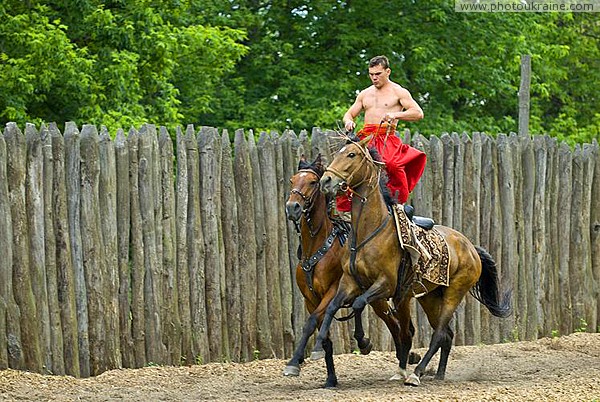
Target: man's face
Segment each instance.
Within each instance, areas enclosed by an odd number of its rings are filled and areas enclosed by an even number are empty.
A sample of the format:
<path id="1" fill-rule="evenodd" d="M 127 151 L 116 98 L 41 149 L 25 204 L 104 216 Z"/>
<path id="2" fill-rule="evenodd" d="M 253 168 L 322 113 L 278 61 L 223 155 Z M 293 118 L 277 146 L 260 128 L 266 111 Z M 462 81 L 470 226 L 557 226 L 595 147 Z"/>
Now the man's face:
<path id="1" fill-rule="evenodd" d="M 369 76 L 373 84 L 377 88 L 381 88 L 384 84 L 388 82 L 391 70 L 389 68 L 385 69 L 381 65 L 377 65 L 369 68 Z"/>

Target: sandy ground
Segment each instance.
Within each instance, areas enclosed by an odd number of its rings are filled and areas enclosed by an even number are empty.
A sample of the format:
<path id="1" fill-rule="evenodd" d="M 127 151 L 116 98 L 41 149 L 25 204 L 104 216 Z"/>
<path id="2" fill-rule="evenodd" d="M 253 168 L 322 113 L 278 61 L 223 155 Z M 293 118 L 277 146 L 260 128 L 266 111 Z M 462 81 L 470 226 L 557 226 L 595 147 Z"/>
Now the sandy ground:
<path id="1" fill-rule="evenodd" d="M 94 401 L 183 401 L 200 400 L 223 401 L 241 400 L 272 401 L 447 401 L 600 401 L 600 334 L 576 333 L 565 337 L 507 344 L 454 347 L 451 353 L 445 381 L 437 381 L 431 376 L 425 376 L 420 387 L 408 387 L 398 382 L 388 381 L 398 367 L 393 353 L 372 352 L 369 356 L 341 355 L 334 357 L 339 383 L 337 390 L 322 389 L 326 374 L 323 361 L 307 361 L 302 368 L 300 377 L 282 377 L 285 360 L 264 360 L 241 364 L 231 363 L 184 367 L 149 367 L 141 369 L 112 370 L 94 378 L 76 379 L 71 377 L 47 376 L 11 370 L 0 371 L 0 400 L 73 401 L 77 400 Z M 435 358 L 430 366 L 431 375 L 438 362 Z M 422 355 L 425 349 L 416 349 Z"/>

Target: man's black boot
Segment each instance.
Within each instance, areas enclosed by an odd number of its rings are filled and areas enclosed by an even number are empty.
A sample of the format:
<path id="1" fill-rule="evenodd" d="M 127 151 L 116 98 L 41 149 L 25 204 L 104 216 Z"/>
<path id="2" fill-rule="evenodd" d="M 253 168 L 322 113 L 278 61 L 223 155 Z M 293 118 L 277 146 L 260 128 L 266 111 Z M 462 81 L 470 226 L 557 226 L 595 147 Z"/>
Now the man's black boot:
<path id="1" fill-rule="evenodd" d="M 412 205 L 406 204 L 404 206 L 404 211 L 410 221 L 414 220 L 413 219 L 414 212 L 414 208 Z"/>

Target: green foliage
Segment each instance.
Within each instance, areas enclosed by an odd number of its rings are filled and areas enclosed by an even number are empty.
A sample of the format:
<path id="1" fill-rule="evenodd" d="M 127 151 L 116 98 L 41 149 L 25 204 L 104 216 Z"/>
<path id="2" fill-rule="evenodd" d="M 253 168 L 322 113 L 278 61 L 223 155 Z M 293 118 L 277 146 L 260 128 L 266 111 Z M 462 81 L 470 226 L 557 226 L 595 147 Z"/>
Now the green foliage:
<path id="1" fill-rule="evenodd" d="M 587 322 L 584 318 L 580 318 L 579 321 L 579 327 L 575 329 L 575 332 L 587 332 L 588 327 L 588 323 Z"/>
<path id="2" fill-rule="evenodd" d="M 123 0 L 30 1 L 6 0 L 0 6 L 0 115 L 1 121 L 75 121 L 126 127 L 147 122 L 169 125 L 193 123 L 233 129 L 242 128 L 259 130 L 309 129 L 314 126 L 338 129 L 343 114 L 360 90 L 370 85 L 366 64 L 373 55 L 386 54 L 392 63 L 392 79 L 409 89 L 425 111 L 425 120 L 404 126 L 430 136 L 446 131 L 508 132 L 517 130 L 521 54 L 532 55 L 531 112 L 531 133 L 548 133 L 571 143 L 600 139 L 600 118 L 598 92 L 600 82 L 600 25 L 595 13 L 457 13 L 452 2 L 439 0 L 405 1 L 368 1 L 320 0 L 282 2 L 269 0 L 143 0 L 131 3 Z"/>
<path id="3" fill-rule="evenodd" d="M 215 83 L 234 68 L 236 61 L 246 53 L 246 47 L 240 43 L 245 37 L 245 32 L 224 27 L 199 25 L 189 12 L 190 4 L 177 4 L 165 1 L 113 2 L 85 1 L 67 2 L 63 1 L 39 2 L 26 7 L 22 1 L 10 1 L 0 8 L 0 15 L 5 23 L 0 26 L 0 116 L 3 121 L 53 121 L 62 122 L 70 120 L 106 125 L 110 128 L 136 126 L 149 121 L 157 124 L 174 125 L 183 122 L 194 122 L 199 113 L 210 111 L 211 101 L 217 96 Z"/>

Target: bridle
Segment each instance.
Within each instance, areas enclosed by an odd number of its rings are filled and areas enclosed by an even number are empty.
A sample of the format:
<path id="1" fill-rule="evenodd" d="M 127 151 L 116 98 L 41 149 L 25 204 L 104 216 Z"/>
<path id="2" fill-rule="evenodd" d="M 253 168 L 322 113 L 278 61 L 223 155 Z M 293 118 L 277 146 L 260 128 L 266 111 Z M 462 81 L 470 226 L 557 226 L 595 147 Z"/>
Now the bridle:
<path id="1" fill-rule="evenodd" d="M 358 164 L 345 178 L 343 173 L 330 166 L 326 168 L 326 172 L 329 172 L 341 179 L 342 181 L 339 185 L 340 191 L 344 192 L 348 191 L 357 196 L 360 197 L 362 203 L 364 204 L 369 196 L 373 194 L 377 189 L 377 185 L 373 186 L 373 188 L 369 193 L 364 196 L 362 196 L 354 189 L 367 182 L 372 185 L 374 179 L 377 184 L 380 178 L 381 168 L 385 165 L 383 162 L 375 161 L 367 149 L 362 147 L 357 142 L 350 140 L 352 144 L 356 145 L 363 154 L 366 160 L 372 163 L 375 168 L 376 172 L 362 179 L 351 187 L 348 183 L 351 183 L 356 173 L 365 166 L 363 163 Z"/>
<path id="2" fill-rule="evenodd" d="M 300 189 L 296 188 L 292 188 L 290 191 L 290 195 L 295 194 L 299 195 L 304 201 L 304 205 L 302 211 L 305 220 L 306 220 L 309 231 L 311 237 L 315 237 L 321 229 L 323 225 L 323 222 L 321 222 L 318 228 L 314 229 L 312 225 L 311 213 L 315 204 L 314 203 L 315 196 L 319 191 L 318 187 L 309 195 L 304 194 Z M 302 173 L 310 173 L 315 175 L 319 179 L 322 177 L 315 171 L 311 169 L 301 169 L 295 174 Z M 298 221 L 294 221 L 294 224 L 298 233 L 300 233 L 300 226 Z"/>

